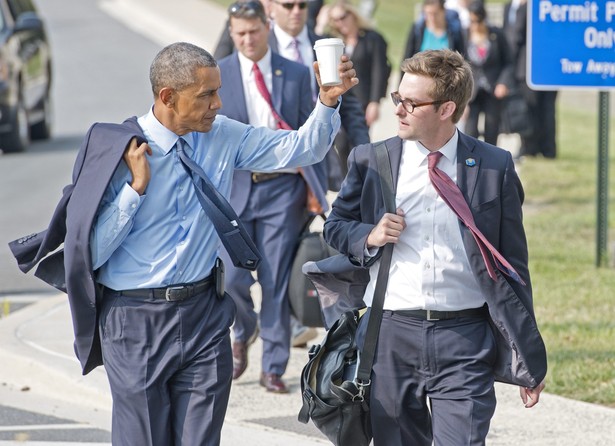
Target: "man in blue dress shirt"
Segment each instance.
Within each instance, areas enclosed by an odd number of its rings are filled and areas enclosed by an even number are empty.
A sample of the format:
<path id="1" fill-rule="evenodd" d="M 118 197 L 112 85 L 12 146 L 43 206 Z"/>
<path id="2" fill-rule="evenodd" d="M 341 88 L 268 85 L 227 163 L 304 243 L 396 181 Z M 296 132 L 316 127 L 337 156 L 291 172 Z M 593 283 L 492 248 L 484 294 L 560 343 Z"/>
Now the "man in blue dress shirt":
<path id="1" fill-rule="evenodd" d="M 339 128 L 338 97 L 358 82 L 351 62 L 345 57 L 339 67 L 344 84 L 333 87 L 321 87 L 318 103 L 306 123 L 297 131 L 276 131 L 265 128 L 256 128 L 216 115 L 222 104 L 219 95 L 221 77 L 216 62 L 208 52 L 191 44 L 177 43 L 164 48 L 156 57 L 149 72 L 155 102 L 150 111 L 137 120 L 146 142 L 132 138 L 102 197 L 91 231 L 90 246 L 95 279 L 103 290 L 98 316 L 103 359 L 110 383 L 113 402 L 113 445 L 217 445 L 228 401 L 233 367 L 229 331 L 236 310 L 228 294 L 218 299 L 211 274 L 218 255 L 220 241 L 213 225 L 196 197 L 194 187 L 177 154 L 176 143 L 182 137 L 187 155 L 201 167 L 221 194 L 229 197 L 234 169 L 266 171 L 312 164 L 324 158 Z M 170 302 L 166 299 L 179 286 L 185 299 Z"/>

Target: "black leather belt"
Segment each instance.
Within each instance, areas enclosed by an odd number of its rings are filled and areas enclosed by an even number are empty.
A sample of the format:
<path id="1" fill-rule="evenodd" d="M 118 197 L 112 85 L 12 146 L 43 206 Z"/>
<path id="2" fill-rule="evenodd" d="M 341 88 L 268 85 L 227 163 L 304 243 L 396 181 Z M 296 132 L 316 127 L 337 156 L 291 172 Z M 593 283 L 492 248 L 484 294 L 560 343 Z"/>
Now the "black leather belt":
<path id="1" fill-rule="evenodd" d="M 287 172 L 259 173 L 261 172 L 252 172 L 251 174 L 251 178 L 253 183 L 259 183 L 275 179 L 284 175 L 294 175 L 293 173 Z"/>
<path id="2" fill-rule="evenodd" d="M 424 310 L 399 310 L 391 311 L 392 314 L 407 317 L 412 317 L 429 321 L 442 320 L 466 317 L 485 317 L 487 313 L 486 305 L 484 307 L 454 311 L 446 311 Z"/>
<path id="3" fill-rule="evenodd" d="M 129 297 L 153 297 L 157 299 L 163 299 L 171 302 L 182 301 L 203 292 L 215 282 L 211 275 L 202 280 L 194 283 L 173 285 L 168 287 L 154 288 L 149 288 L 126 290 L 118 291 L 121 295 Z"/>

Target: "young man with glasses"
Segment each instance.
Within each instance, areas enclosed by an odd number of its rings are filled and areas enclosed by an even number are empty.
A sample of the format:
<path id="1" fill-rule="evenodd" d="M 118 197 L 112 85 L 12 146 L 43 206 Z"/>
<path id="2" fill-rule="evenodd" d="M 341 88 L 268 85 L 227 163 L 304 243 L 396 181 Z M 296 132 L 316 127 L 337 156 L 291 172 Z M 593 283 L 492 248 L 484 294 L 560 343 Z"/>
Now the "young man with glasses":
<path id="1" fill-rule="evenodd" d="M 260 383 L 268 392 L 287 393 L 288 389 L 281 377 L 285 373 L 290 354 L 291 333 L 288 285 L 294 252 L 292 248 L 297 245 L 301 231 L 308 219 L 308 187 L 317 199 L 317 208 L 309 212 L 322 213 L 328 210 L 326 165 L 324 161 L 301 169 L 286 169 L 270 172 L 239 170 L 234 173 L 230 202 L 249 232 L 263 258 L 257 270 L 257 279 L 262 292 L 260 314 L 256 314 L 250 290 L 254 282 L 250 272 L 231 265 L 226 252 L 221 253 L 226 266 L 227 291 L 236 303 L 237 311 L 233 328 L 233 379 L 239 378 L 248 367 L 248 349 L 260 322 L 260 332 L 263 343 Z M 224 80 L 220 93 L 223 105 L 219 112 L 231 118 L 257 127 L 262 126 L 274 129 L 288 127 L 296 129 L 304 123 L 313 108 L 310 72 L 304 65 L 289 60 L 271 51 L 268 44 L 269 22 L 262 5 L 259 1 L 236 2 L 229 7 L 229 30 L 237 51 L 219 61 L 221 75 Z"/>
<path id="2" fill-rule="evenodd" d="M 368 268 L 371 277 L 363 296 L 366 306 L 371 307 L 383 245 L 393 242 L 394 246 L 371 380 L 370 409 L 375 446 L 483 446 L 496 405 L 494 380 L 519 385 L 522 401 L 528 409 L 538 403 L 547 369 L 545 347 L 538 330 L 533 308 L 526 239 L 522 221 L 523 190 L 510 153 L 462 133 L 455 127 L 471 96 L 473 81 L 470 67 L 459 53 L 446 49 L 420 52 L 402 63 L 403 76 L 398 91 L 391 94 L 398 120 L 398 135 L 385 141 L 393 174 L 396 212 L 386 214 L 373 144 L 356 147 L 350 155 L 348 173 L 323 229 L 328 244 L 347 256 L 353 264 Z M 361 319 L 357 341 L 362 345 L 368 317 Z"/>

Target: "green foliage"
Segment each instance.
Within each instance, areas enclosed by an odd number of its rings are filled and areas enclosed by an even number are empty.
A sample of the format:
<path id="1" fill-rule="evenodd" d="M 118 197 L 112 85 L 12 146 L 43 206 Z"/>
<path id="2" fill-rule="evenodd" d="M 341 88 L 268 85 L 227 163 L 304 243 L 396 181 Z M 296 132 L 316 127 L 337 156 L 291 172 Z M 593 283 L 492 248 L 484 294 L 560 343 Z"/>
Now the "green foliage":
<path id="1" fill-rule="evenodd" d="M 548 391 L 572 398 L 611 406 L 615 406 L 615 284 L 615 273 L 612 267 L 596 268 L 597 172 L 597 109 L 568 107 L 560 102 L 558 117 L 558 155 L 556 160 L 528 159 L 520 165 L 520 174 L 526 191 L 525 222 L 528 239 L 537 318 L 547 346 L 549 362 Z M 613 210 L 613 196 L 608 207 Z M 613 221 L 612 210 L 609 221 Z"/>

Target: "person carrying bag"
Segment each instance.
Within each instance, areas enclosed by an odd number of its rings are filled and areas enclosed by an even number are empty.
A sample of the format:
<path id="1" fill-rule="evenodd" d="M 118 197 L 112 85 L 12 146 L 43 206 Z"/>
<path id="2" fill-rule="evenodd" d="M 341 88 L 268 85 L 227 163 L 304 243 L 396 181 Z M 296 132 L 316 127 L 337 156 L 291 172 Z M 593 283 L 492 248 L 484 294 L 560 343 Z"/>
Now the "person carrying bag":
<path id="1" fill-rule="evenodd" d="M 323 341 L 319 344 L 313 345 L 309 352 L 309 360 L 302 370 L 301 383 L 303 404 L 298 417 L 299 421 L 306 423 L 311 419 L 315 426 L 336 446 L 368 446 L 372 438 L 371 423 L 369 412 L 369 397 L 373 359 L 378 338 L 389 269 L 394 245 L 389 243 L 383 249 L 372 309 L 350 309 L 342 313 L 329 329 Z M 379 143 L 375 148 L 384 199 L 388 213 L 395 211 L 392 176 L 387 152 L 384 143 Z M 309 273 L 311 267 L 313 272 L 318 270 L 312 261 L 304 270 L 319 292 L 319 296 L 331 291 L 326 284 L 331 278 L 326 275 L 315 273 Z M 360 317 L 369 317 L 364 343 L 362 349 L 357 343 L 356 336 Z M 341 255 L 331 258 L 342 262 L 348 257 Z M 341 302 L 350 296 L 338 296 L 342 299 L 334 301 Z"/>

